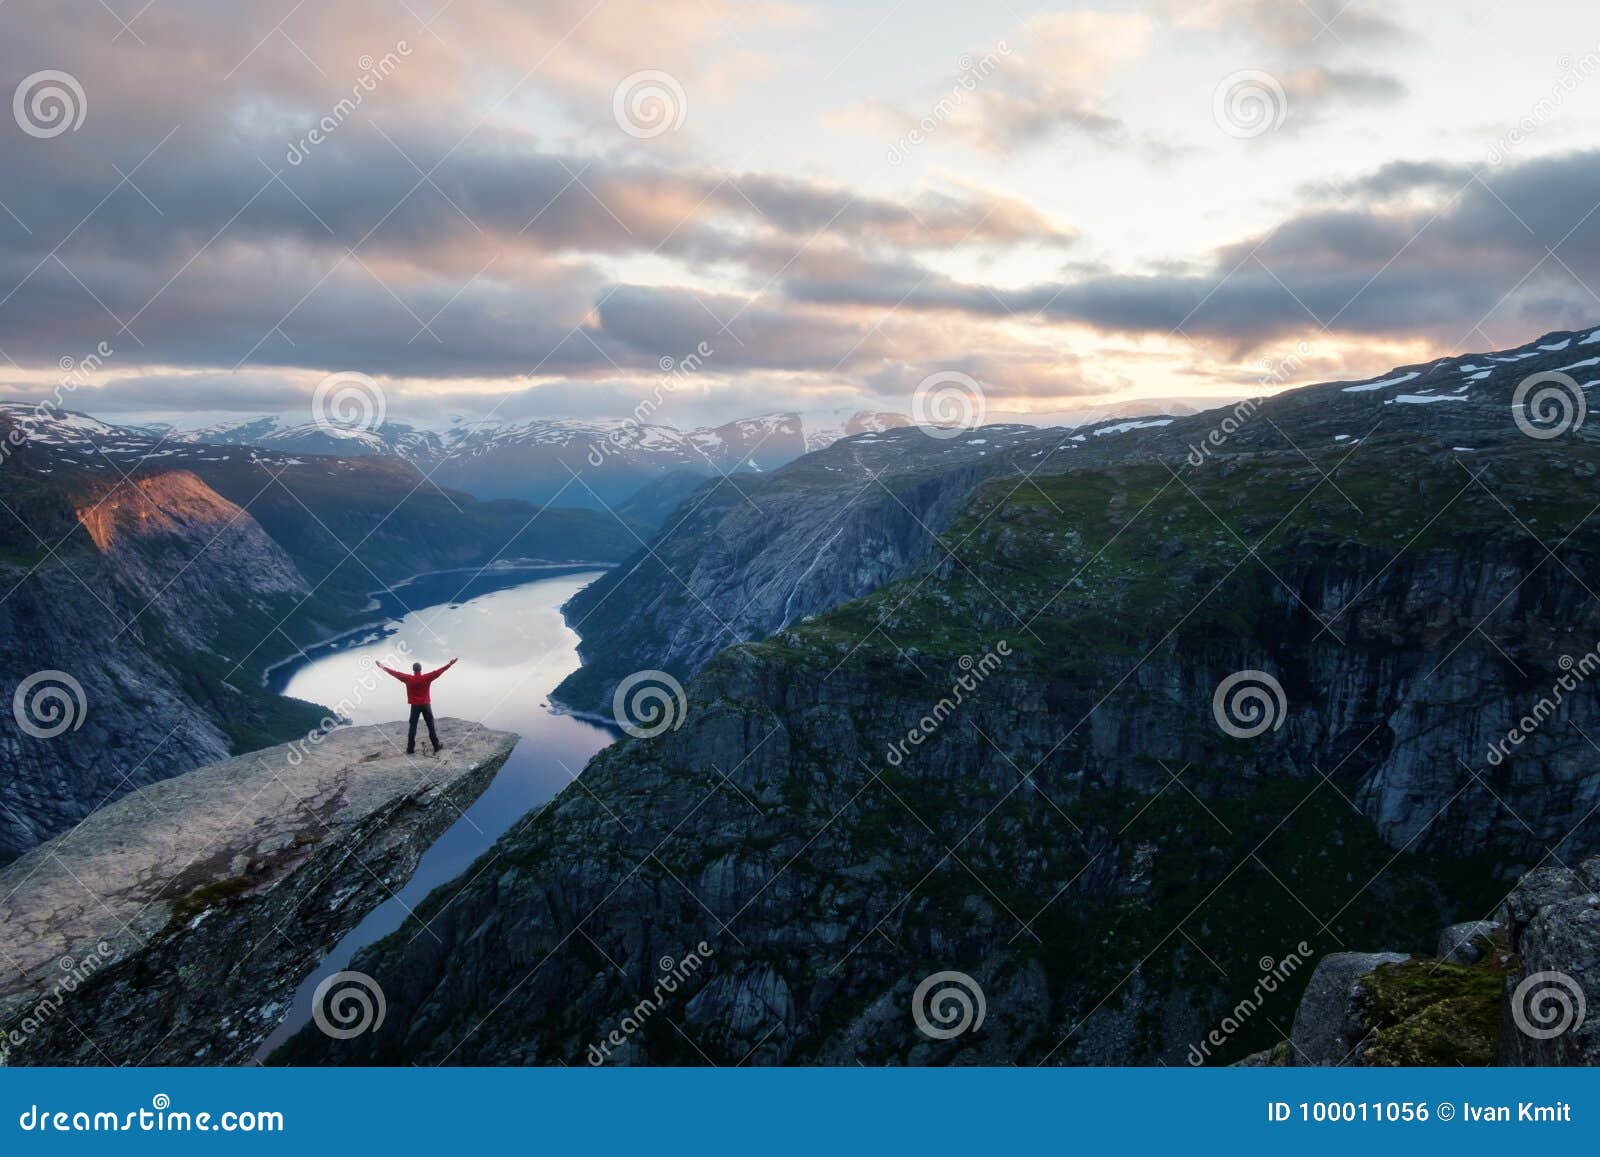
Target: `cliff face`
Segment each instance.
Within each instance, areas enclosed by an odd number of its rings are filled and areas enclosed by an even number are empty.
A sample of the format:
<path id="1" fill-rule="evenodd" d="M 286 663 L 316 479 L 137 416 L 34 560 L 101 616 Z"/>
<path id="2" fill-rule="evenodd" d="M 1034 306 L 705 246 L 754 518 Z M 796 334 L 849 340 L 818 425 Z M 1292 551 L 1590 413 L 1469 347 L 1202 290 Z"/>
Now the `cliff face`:
<path id="1" fill-rule="evenodd" d="M 40 489 L 32 512 L 41 526 L 36 539 L 14 526 L 7 545 L 35 547 L 0 561 L 0 582 L 10 594 L 0 605 L 0 666 L 16 677 L 4 690 L 23 699 L 0 716 L 0 855 L 12 857 L 126 791 L 227 755 L 233 742 L 274 724 L 282 712 L 253 686 L 249 672 L 222 679 L 233 663 L 224 645 L 254 629 L 262 638 L 309 588 L 291 560 L 250 515 L 187 472 L 174 471 L 86 492 L 72 501 L 65 492 Z M 218 678 L 209 684 L 193 676 L 208 667 Z M 27 689 L 20 683 L 38 672 L 42 675 Z"/>
<path id="2" fill-rule="evenodd" d="M 1454 451 L 1403 434 L 1344 449 L 1252 455 L 1176 473 L 1169 462 L 1114 464 L 980 486 L 943 536 L 956 553 L 929 573 L 712 659 L 693 683 L 683 726 L 603 752 L 575 788 L 501 841 L 503 869 L 423 906 L 438 940 L 404 930 L 356 959 L 388 993 L 392 1017 L 379 1032 L 341 1043 L 303 1033 L 287 1054 L 294 1060 L 485 1063 L 633 1062 L 1182 1063 L 1274 961 L 1376 945 L 1426 953 L 1440 925 L 1490 913 L 1512 881 L 1549 854 L 1574 859 L 1600 848 L 1592 817 L 1600 775 L 1584 736 L 1597 729 L 1600 605 L 1576 578 L 1592 571 L 1600 535 L 1588 522 L 1600 450 L 1581 440 L 1481 439 L 1466 469 Z M 958 1035 L 924 1032 L 912 1011 L 925 978 L 954 969 L 983 992 L 984 1023 Z M 1309 965 L 1209 1056 L 1224 1062 L 1282 1038 Z M 1282 694 L 1264 693 L 1262 726 L 1216 707 L 1218 690 L 1240 671 L 1265 671 Z M 706 962 L 618 1042 L 611 1032 L 689 951 Z M 1536 710 L 1543 722 L 1496 760 L 1489 747 Z M 1573 671 L 1581 675 L 1548 713 L 1536 705 Z"/>
<path id="3" fill-rule="evenodd" d="M 513 748 L 517 737 L 447 718 L 439 722 L 451 745 L 438 757 L 406 757 L 403 724 L 337 729 L 320 740 L 266 749 L 146 786 L 93 814 L 69 834 L 40 846 L 0 872 L 0 920 L 11 965 L 0 984 L 0 1059 L 12 1064 L 225 1064 L 246 1062 L 284 1016 L 295 988 L 342 936 L 408 879 L 423 852 L 481 794 Z"/>
<path id="4" fill-rule="evenodd" d="M 584 665 L 557 688 L 556 699 L 587 711 L 609 713 L 614 687 L 633 671 L 655 668 L 685 679 L 727 645 L 757 639 L 876 589 L 929 563 L 936 537 L 979 482 L 1012 472 L 1060 436 L 1021 426 L 995 426 L 976 434 L 935 441 L 916 429 L 875 434 L 810 456 L 769 476 L 740 476 L 703 487 L 663 520 L 661 529 L 646 549 L 574 597 L 563 610 L 581 634 Z"/>

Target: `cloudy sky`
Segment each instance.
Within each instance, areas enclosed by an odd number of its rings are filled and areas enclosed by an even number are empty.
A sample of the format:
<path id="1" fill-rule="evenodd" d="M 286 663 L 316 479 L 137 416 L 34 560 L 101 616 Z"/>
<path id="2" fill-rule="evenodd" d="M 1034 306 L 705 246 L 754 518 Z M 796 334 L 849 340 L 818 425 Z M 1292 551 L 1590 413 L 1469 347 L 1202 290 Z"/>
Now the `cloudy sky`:
<path id="1" fill-rule="evenodd" d="M 0 384 L 13 399 L 51 391 L 68 365 L 108 350 L 69 404 L 95 412 L 295 410 L 329 373 L 362 372 L 383 383 L 392 413 L 624 417 L 672 365 L 704 347 L 693 375 L 679 374 L 660 419 L 687 423 L 781 409 L 906 408 L 919 380 L 954 369 L 983 383 L 990 410 L 1048 412 L 1132 397 L 1237 397 L 1304 381 L 1359 377 L 1428 356 L 1518 344 L 1551 329 L 1600 323 L 1600 8 L 1579 0 L 1155 0 L 1102 4 L 865 0 L 0 0 L 0 89 L 14 98 L 0 125 Z"/>

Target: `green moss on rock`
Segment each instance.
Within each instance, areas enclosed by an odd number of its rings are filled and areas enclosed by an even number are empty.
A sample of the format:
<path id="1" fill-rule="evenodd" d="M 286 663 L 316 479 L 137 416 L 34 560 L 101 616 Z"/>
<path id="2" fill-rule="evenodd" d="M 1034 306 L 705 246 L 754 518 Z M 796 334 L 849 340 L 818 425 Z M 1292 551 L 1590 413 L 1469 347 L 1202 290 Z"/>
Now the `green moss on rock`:
<path id="1" fill-rule="evenodd" d="M 1507 956 L 1491 951 L 1476 965 L 1460 965 L 1429 958 L 1412 959 L 1402 964 L 1383 964 L 1362 979 L 1372 1040 L 1365 1054 L 1365 1063 L 1374 1066 L 1491 1066 L 1497 1056 Z"/>

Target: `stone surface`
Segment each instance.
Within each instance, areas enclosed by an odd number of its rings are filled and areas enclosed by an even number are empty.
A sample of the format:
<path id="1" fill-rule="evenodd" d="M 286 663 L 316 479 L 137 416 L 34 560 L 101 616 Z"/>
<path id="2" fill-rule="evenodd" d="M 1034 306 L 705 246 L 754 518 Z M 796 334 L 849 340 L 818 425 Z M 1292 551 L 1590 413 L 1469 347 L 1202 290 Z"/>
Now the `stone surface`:
<path id="1" fill-rule="evenodd" d="M 1383 963 L 1401 963 L 1411 958 L 1407 954 L 1343 952 L 1328 955 L 1321 960 L 1312 976 L 1295 1017 L 1290 1037 L 1287 1064 L 1294 1067 L 1360 1065 L 1360 1047 L 1368 1031 L 1360 1011 L 1361 979 Z"/>
<path id="2" fill-rule="evenodd" d="M 1560 868 L 1541 869 L 1529 874 L 1507 899 L 1502 914 L 1521 968 L 1509 978 L 1500 1039 L 1500 1063 L 1508 1065 L 1600 1065 L 1600 857 L 1587 859 L 1574 869 Z"/>
<path id="3" fill-rule="evenodd" d="M 244 1060 L 280 1020 L 295 987 L 340 937 L 409 877 L 422 853 L 481 794 L 516 743 L 516 736 L 447 717 L 438 722 L 446 747 L 439 756 L 406 757 L 404 723 L 336 729 L 320 739 L 266 749 L 142 787 L 0 870 L 0 916 L 8 968 L 0 976 L 0 1029 L 25 1029 L 21 1045 L 12 1037 L 10 1063 L 219 1063 Z M 93 977 L 70 993 L 53 1016 L 36 1016 L 64 975 L 63 959 L 92 963 Z"/>
<path id="4" fill-rule="evenodd" d="M 1439 958 L 1452 963 L 1467 964 L 1476 963 L 1484 957 L 1484 941 L 1492 939 L 1501 926 L 1492 921 L 1481 920 L 1460 923 L 1449 926 L 1440 933 L 1436 953 Z"/>

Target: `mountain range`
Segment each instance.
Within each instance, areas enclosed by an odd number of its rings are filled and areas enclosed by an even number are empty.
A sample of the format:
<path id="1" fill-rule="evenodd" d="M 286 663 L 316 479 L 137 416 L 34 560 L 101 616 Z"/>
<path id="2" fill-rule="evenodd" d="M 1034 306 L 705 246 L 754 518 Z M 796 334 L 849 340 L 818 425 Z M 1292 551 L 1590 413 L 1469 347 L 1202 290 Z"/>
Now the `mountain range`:
<path id="1" fill-rule="evenodd" d="M 1600 939 L 1587 919 L 1600 840 L 1600 697 L 1586 681 L 1600 666 L 1598 437 L 1584 419 L 1600 365 L 1599 330 L 1551 334 L 1516 349 L 1451 357 L 1191 415 L 1113 418 L 1079 428 L 865 429 L 777 468 L 700 486 L 632 539 L 611 516 L 578 510 L 538 556 L 618 560 L 568 605 L 585 663 L 557 692 L 568 709 L 650 724 L 605 750 L 565 789 L 349 964 L 382 986 L 388 1018 L 351 1040 L 302 1030 L 273 1059 L 301 1063 L 576 1064 L 689 953 L 708 963 L 601 1060 L 620 1064 L 1179 1064 L 1291 955 L 1307 963 L 1208 1053 L 1208 1064 L 1283 1057 L 1301 1043 L 1338 1041 L 1352 984 L 1367 984 L 1391 1005 L 1359 1011 L 1384 1038 L 1362 1063 L 1485 1063 L 1497 1056 L 1596 1057 L 1592 1038 L 1572 1052 L 1517 1050 L 1504 1003 L 1527 961 L 1566 969 L 1600 1007 Z M 468 503 L 459 555 L 502 506 L 431 488 L 400 539 L 342 492 L 361 469 L 414 488 L 421 474 L 393 456 L 327 460 L 197 447 L 185 470 L 226 500 L 263 474 L 340 481 L 296 491 L 402 552 L 454 518 L 440 503 Z M 328 567 L 284 508 L 241 548 L 250 560 L 189 595 L 188 649 L 146 647 L 151 665 L 218 649 L 204 609 L 244 572 L 264 577 L 227 595 L 247 608 Z M 81 504 L 59 514 L 82 528 L 71 561 L 142 592 L 164 557 L 185 492 L 157 493 L 108 535 Z M 927 1033 L 910 1013 L 933 976 L 969 981 L 987 1015 L 970 1032 Z M 65 491 L 59 447 L 0 476 L 9 506 Z M 1483 969 L 1444 961 L 1438 930 L 1481 921 L 1496 954 Z M 7 669 L 36 667 L 70 625 L 20 620 Z M 261 893 L 217 900 L 218 919 L 247 922 L 286 885 L 263 879 Z M 80 996 L 86 1018 L 115 1016 L 123 975 Z M 623 690 L 643 677 L 671 689 L 645 721 Z M 126 563 L 105 548 L 126 534 L 140 547 Z M 663 512 L 671 496 L 649 492 L 636 506 Z"/>
<path id="2" fill-rule="evenodd" d="M 303 1063 L 574 1063 L 655 982 L 658 960 L 693 950 L 716 961 L 660 1016 L 603 1057 L 608 1063 L 1179 1064 L 1290 951 L 1318 959 L 1382 948 L 1350 980 L 1388 959 L 1431 955 L 1441 926 L 1488 918 L 1530 868 L 1576 863 L 1600 849 L 1600 782 L 1590 738 L 1600 733 L 1600 698 L 1585 688 L 1499 759 L 1488 754 L 1569 670 L 1599 667 L 1600 603 L 1587 579 L 1599 561 L 1600 444 L 1580 419 L 1600 332 L 1554 334 L 1516 350 L 1450 358 L 1185 418 L 1114 422 L 1075 432 L 986 427 L 949 439 L 910 429 L 855 436 L 785 468 L 685 504 L 643 550 L 573 600 L 587 664 L 561 691 L 576 708 L 612 711 L 620 674 L 658 668 L 687 687 L 667 723 L 600 753 L 572 789 L 505 835 L 483 862 L 420 907 L 415 922 L 358 954 L 351 967 L 381 980 L 391 1013 L 382 1029 L 349 1042 L 302 1032 L 278 1058 Z M 1514 1028 L 1480 992 L 1517 971 L 1503 961 L 1489 973 L 1417 969 L 1405 977 L 1405 1043 L 1382 1054 L 1481 1065 Z M 908 1013 L 931 977 L 956 970 L 978 990 L 988 1012 L 979 1032 L 920 1033 Z M 1209 1063 L 1236 1061 L 1286 1040 L 1310 965 L 1215 1049 Z M 1600 939 L 1567 922 L 1554 943 L 1594 1000 Z M 1555 373 L 1567 407 L 1529 423 L 1529 383 Z M 1255 714 L 1228 716 L 1225 691 L 1255 679 Z M 608 597 L 623 613 L 597 624 L 591 605 Z"/>

